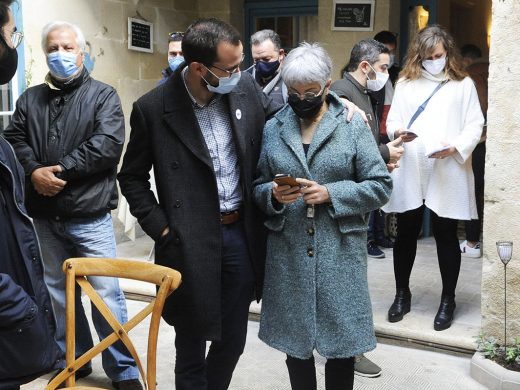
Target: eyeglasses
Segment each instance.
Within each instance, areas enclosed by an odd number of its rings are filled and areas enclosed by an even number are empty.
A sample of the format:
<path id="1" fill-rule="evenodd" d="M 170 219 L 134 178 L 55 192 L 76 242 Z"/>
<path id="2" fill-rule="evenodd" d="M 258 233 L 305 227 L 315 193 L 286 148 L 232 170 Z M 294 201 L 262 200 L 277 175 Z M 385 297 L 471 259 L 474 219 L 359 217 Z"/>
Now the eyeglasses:
<path id="1" fill-rule="evenodd" d="M 19 31 L 16 31 L 11 33 L 11 41 L 14 48 L 16 48 L 20 45 L 22 41 L 24 36 L 23 32 Z"/>
<path id="2" fill-rule="evenodd" d="M 241 58 L 239 64 L 230 70 L 224 69 L 214 65 L 206 64 L 202 64 L 208 68 L 211 67 L 218 69 L 221 71 L 226 73 L 228 75 L 221 78 L 230 78 L 233 74 L 238 72 L 239 70 L 240 72 L 240 66 L 242 63 L 245 57 L 245 56 L 242 52 Z"/>
<path id="3" fill-rule="evenodd" d="M 182 40 L 182 37 L 183 39 L 185 33 L 183 32 L 170 32 L 168 35 L 170 40 L 175 40 L 179 39 Z"/>
<path id="4" fill-rule="evenodd" d="M 294 99 L 298 99 L 303 100 L 310 101 L 315 98 L 319 96 L 324 92 L 325 86 L 317 93 L 311 91 L 305 92 L 302 96 L 298 93 L 294 92 L 288 93 L 288 97 L 290 97 Z"/>
<path id="5" fill-rule="evenodd" d="M 16 49 L 21 43 L 23 39 L 24 35 L 23 32 L 19 31 L 13 31 L 9 32 L 5 30 L 4 29 L 4 34 L 2 34 L 0 29 L 0 36 L 7 45 L 7 41 L 10 40 L 11 42 L 12 47 Z M 6 38 L 5 36 L 7 36 L 7 40 Z"/>

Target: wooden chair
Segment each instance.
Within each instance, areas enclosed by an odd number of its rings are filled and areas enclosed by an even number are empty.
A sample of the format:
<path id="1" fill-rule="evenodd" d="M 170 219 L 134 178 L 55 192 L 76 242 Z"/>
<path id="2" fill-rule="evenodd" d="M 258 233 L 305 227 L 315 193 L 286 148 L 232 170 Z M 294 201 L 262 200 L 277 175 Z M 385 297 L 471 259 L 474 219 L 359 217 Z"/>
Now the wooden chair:
<path id="1" fill-rule="evenodd" d="M 63 270 L 66 274 L 66 368 L 62 371 L 47 385 L 46 390 L 55 390 L 64 380 L 67 388 L 82 389 L 96 389 L 89 387 L 75 387 L 75 372 L 94 357 L 119 340 L 123 342 L 134 359 L 141 375 L 145 389 L 156 390 L 156 355 L 159 325 L 164 304 L 166 299 L 179 285 L 181 281 L 181 274 L 173 269 L 153 264 L 130 260 L 103 258 L 72 258 L 65 261 L 63 265 Z M 145 308 L 124 324 L 120 324 L 107 306 L 88 281 L 88 276 L 101 276 L 125 278 L 153 283 L 159 286 L 156 296 Z M 79 357 L 75 359 L 75 285 L 76 281 L 113 329 L 113 333 L 101 341 Z M 149 328 L 147 355 L 147 370 L 146 374 L 133 344 L 127 333 L 147 317 L 151 312 L 151 320 Z"/>

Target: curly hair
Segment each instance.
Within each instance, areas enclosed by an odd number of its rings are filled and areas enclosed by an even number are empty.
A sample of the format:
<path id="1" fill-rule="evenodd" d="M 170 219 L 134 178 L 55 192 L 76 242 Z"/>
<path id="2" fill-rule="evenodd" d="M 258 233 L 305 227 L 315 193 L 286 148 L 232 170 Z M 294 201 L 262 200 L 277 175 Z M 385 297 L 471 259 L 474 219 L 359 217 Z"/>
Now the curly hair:
<path id="1" fill-rule="evenodd" d="M 462 63 L 459 51 L 452 36 L 441 25 L 433 25 L 424 28 L 416 35 L 410 45 L 407 53 L 404 67 L 399 76 L 408 80 L 414 80 L 419 79 L 422 75 L 422 62 L 432 55 L 434 49 L 437 44 L 441 43 L 446 51 L 446 61 L 445 72 L 450 79 L 458 81 L 464 79 L 467 75 Z"/>

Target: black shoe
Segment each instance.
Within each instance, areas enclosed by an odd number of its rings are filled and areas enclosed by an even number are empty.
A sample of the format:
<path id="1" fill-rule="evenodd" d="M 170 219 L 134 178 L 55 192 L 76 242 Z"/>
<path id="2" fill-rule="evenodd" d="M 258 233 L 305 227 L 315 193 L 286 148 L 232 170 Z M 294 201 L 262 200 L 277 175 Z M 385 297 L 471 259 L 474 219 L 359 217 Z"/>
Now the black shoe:
<path id="1" fill-rule="evenodd" d="M 130 379 L 128 380 L 124 380 L 117 382 L 112 381 L 112 385 L 115 389 L 120 390 L 142 390 L 143 388 L 140 381 L 137 379 Z"/>
<path id="2" fill-rule="evenodd" d="M 384 252 L 376 245 L 374 241 L 369 241 L 367 244 L 367 253 L 369 257 L 376 258 L 384 258 L 385 256 Z"/>
<path id="3" fill-rule="evenodd" d="M 390 239 L 388 237 L 384 237 L 380 239 L 376 239 L 375 242 L 377 246 L 385 248 L 393 248 L 394 244 L 394 242 Z"/>
<path id="4" fill-rule="evenodd" d="M 390 308 L 388 312 L 388 322 L 398 322 L 402 320 L 405 314 L 410 313 L 411 305 L 411 298 L 412 296 L 409 288 L 398 288 L 395 296 L 394 301 Z"/>
<path id="5" fill-rule="evenodd" d="M 89 365 L 89 367 L 82 366 L 84 367 L 79 368 L 75 373 L 75 378 L 76 382 L 78 380 L 86 377 L 92 373 L 92 369 Z M 63 369 L 60 369 L 54 374 L 48 382 L 49 383 L 60 373 L 61 373 Z M 60 384 L 60 385 L 56 387 L 57 389 L 64 388 L 65 388 L 65 381 Z"/>
<path id="6" fill-rule="evenodd" d="M 434 320 L 434 329 L 437 331 L 441 331 L 449 328 L 453 320 L 454 315 L 454 311 L 456 307 L 454 296 L 442 295 L 440 305 Z"/>

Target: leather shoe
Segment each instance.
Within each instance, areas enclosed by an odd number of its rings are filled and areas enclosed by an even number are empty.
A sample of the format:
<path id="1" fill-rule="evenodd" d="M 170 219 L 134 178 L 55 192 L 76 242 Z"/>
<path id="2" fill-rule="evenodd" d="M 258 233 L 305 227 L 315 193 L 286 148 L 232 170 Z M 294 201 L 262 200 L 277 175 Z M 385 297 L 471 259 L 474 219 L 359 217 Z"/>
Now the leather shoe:
<path id="1" fill-rule="evenodd" d="M 456 307 L 454 296 L 442 295 L 440 305 L 434 320 L 434 328 L 436 331 L 440 331 L 450 328 L 454 315 L 454 311 Z"/>
<path id="2" fill-rule="evenodd" d="M 80 368 L 75 372 L 75 379 L 76 381 L 82 378 L 86 377 L 92 373 L 92 368 L 89 366 L 84 366 Z M 54 374 L 48 382 L 49 383 L 60 373 L 62 372 L 62 368 Z M 65 388 L 65 381 L 56 387 L 56 389 Z"/>
<path id="3" fill-rule="evenodd" d="M 112 385 L 115 389 L 120 390 L 142 390 L 143 388 L 140 381 L 137 379 L 130 379 L 128 380 L 124 380 L 117 382 L 112 382 Z"/>
<path id="4" fill-rule="evenodd" d="M 405 314 L 409 312 L 411 308 L 411 298 L 412 296 L 409 288 L 398 288 L 395 296 L 394 301 L 390 308 L 388 312 L 388 321 L 394 323 L 402 320 Z"/>

